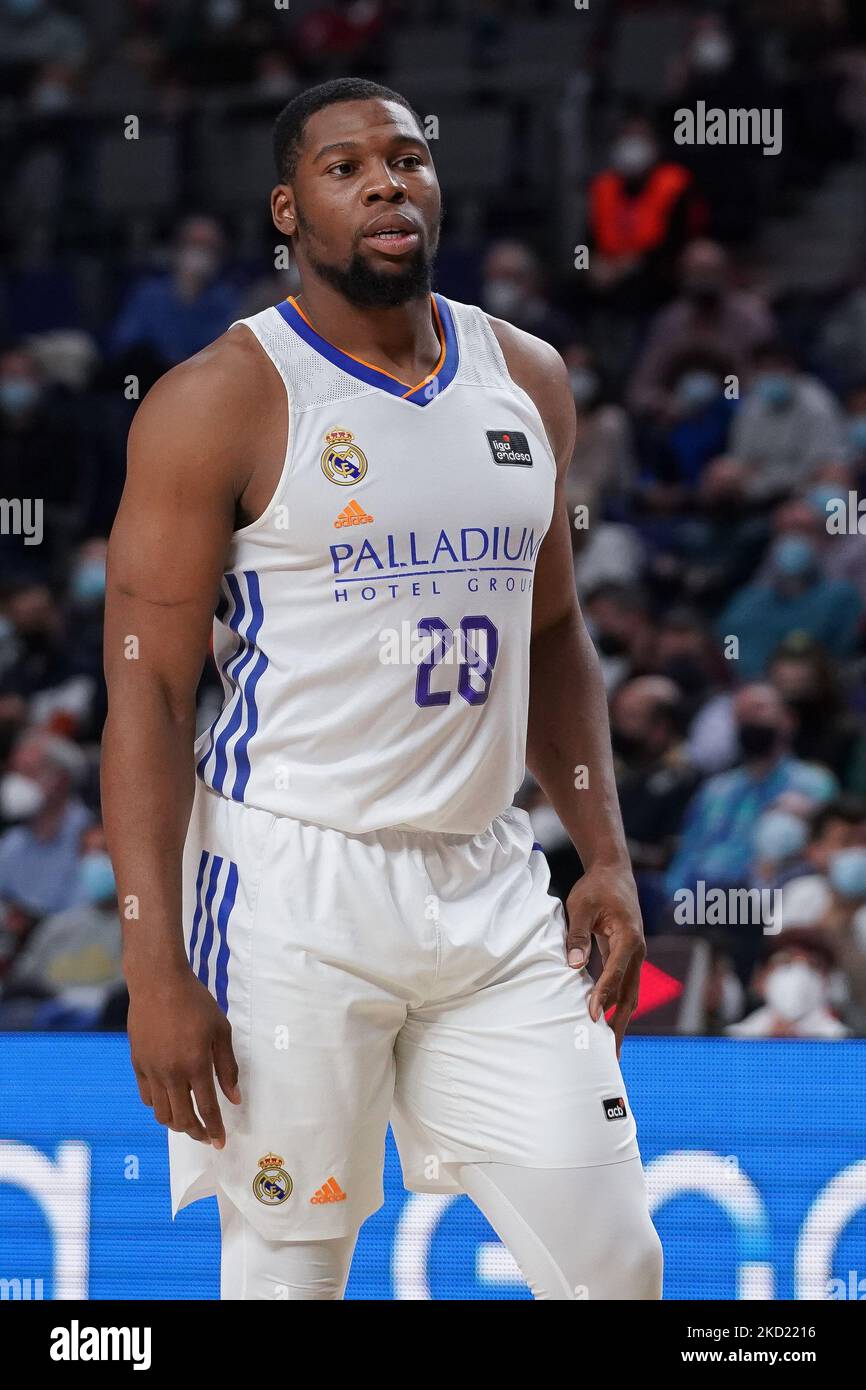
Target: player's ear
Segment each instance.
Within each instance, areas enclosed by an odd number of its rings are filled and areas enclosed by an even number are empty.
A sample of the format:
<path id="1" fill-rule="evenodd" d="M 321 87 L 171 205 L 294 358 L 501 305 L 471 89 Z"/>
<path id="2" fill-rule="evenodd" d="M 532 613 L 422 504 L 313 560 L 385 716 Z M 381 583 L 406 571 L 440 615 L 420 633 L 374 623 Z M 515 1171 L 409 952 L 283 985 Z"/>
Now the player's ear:
<path id="1" fill-rule="evenodd" d="M 293 236 L 297 230 L 297 221 L 293 191 L 290 185 L 281 184 L 272 189 L 271 202 L 272 220 L 277 228 L 286 236 Z"/>

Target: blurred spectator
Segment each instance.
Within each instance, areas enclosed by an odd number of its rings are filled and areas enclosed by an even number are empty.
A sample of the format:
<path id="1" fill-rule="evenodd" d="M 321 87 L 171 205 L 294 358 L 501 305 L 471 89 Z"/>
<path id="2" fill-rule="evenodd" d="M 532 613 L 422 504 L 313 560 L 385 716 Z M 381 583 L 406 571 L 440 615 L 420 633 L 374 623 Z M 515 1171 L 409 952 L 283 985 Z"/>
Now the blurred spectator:
<path id="1" fill-rule="evenodd" d="M 860 276 L 831 311 L 823 322 L 816 351 L 818 363 L 829 376 L 838 390 L 845 391 L 866 379 L 866 263 L 864 263 Z"/>
<path id="2" fill-rule="evenodd" d="M 714 1034 L 722 1032 L 725 1026 L 741 1018 L 744 1012 L 745 990 L 724 940 L 716 941 L 710 932 L 705 937 L 712 950 L 710 967 L 703 993 L 703 1004 L 705 1020 L 705 1031 Z"/>
<path id="3" fill-rule="evenodd" d="M 93 825 L 82 834 L 77 889 L 81 903 L 47 916 L 34 927 L 4 980 L 4 997 L 58 998 L 68 1007 L 91 1011 L 100 1008 L 111 991 L 122 983 L 121 954 L 121 931 L 114 874 L 101 826 Z"/>
<path id="4" fill-rule="evenodd" d="M 524 242 L 508 240 L 494 242 L 485 255 L 482 266 L 481 304 L 484 309 L 493 316 L 502 318 L 560 348 L 573 341 L 576 335 L 575 325 L 569 317 L 553 306 L 544 291 L 541 267 L 537 254 Z"/>
<path id="5" fill-rule="evenodd" d="M 738 404 L 725 383 L 730 379 L 732 362 L 710 349 L 693 346 L 672 359 L 665 383 L 665 410 L 658 413 L 654 428 L 645 435 L 644 458 L 654 477 L 645 490 L 646 501 L 656 510 L 678 511 L 690 504 L 694 490 L 700 486 L 703 469 L 710 460 L 725 451 L 733 418 Z"/>
<path id="6" fill-rule="evenodd" d="M 186 5 L 173 7 L 178 12 L 171 19 L 171 45 L 174 61 L 188 83 L 204 86 L 239 86 L 252 80 L 256 53 L 270 35 L 269 17 L 248 0 L 187 0 Z"/>
<path id="7" fill-rule="evenodd" d="M 749 885 L 773 891 L 803 872 L 804 852 L 808 838 L 808 827 L 804 817 L 776 805 L 763 813 L 756 825 L 753 846 L 754 858 L 749 874 Z"/>
<path id="8" fill-rule="evenodd" d="M 700 603 L 705 613 L 716 612 L 731 594 L 750 579 L 766 543 L 769 528 L 764 516 L 747 498 L 745 469 L 739 460 L 721 454 L 706 465 L 693 499 L 694 511 L 672 534 L 666 562 L 677 564 L 673 576 L 693 603 Z"/>
<path id="9" fill-rule="evenodd" d="M 866 548 L 859 527 L 862 523 L 866 535 L 866 516 L 859 514 L 854 528 L 849 525 L 850 493 L 855 492 L 854 510 L 859 506 L 863 495 L 856 492 L 854 470 L 850 464 L 827 464 L 819 465 L 815 473 L 815 480 L 804 500 L 815 512 L 821 523 L 820 538 L 822 570 L 826 578 L 850 583 L 857 589 L 862 605 L 866 608 Z M 844 518 L 841 529 L 836 520 L 840 514 Z"/>
<path id="10" fill-rule="evenodd" d="M 790 536 L 803 538 L 816 550 L 822 573 L 829 578 L 845 579 L 858 588 L 866 562 L 866 552 L 861 539 L 854 537 L 855 545 L 848 547 L 852 536 L 831 531 L 831 519 L 843 505 L 846 524 L 848 507 L 847 485 L 850 472 L 848 465 L 824 463 L 816 471 L 816 480 L 804 495 L 798 495 L 780 503 L 771 513 L 772 532 L 775 539 Z M 756 582 L 769 583 L 773 576 L 773 551 L 770 547 L 755 575 Z"/>
<path id="11" fill-rule="evenodd" d="M 622 684 L 611 698 L 611 730 L 619 794 L 630 851 L 635 868 L 659 869 L 668 864 L 682 818 L 699 778 L 687 761 L 682 740 L 682 710 L 680 693 L 673 681 L 661 676 L 641 676 Z"/>
<path id="12" fill-rule="evenodd" d="M 839 685 L 837 669 L 824 650 L 804 637 L 789 638 L 775 653 L 768 668 L 768 677 L 779 691 L 796 721 L 792 744 L 795 755 L 807 761 L 822 763 L 832 771 L 843 789 L 861 795 L 866 794 L 866 730 L 861 720 L 848 710 Z"/>
<path id="13" fill-rule="evenodd" d="M 300 82 L 295 68 L 289 55 L 279 48 L 267 49 L 260 54 L 256 62 L 256 73 L 254 90 L 257 97 L 269 103 L 277 102 L 281 105 L 287 103 L 300 88 Z"/>
<path id="14" fill-rule="evenodd" d="M 597 521 L 586 530 L 578 529 L 576 518 L 572 533 L 576 590 L 582 599 L 605 587 L 635 587 L 642 579 L 646 566 L 646 549 L 639 533 L 631 524 L 603 520 Z"/>
<path id="15" fill-rule="evenodd" d="M 858 380 L 846 395 L 845 405 L 846 415 L 845 424 L 847 439 L 847 458 L 856 475 L 866 475 L 866 380 Z M 866 324 L 863 332 L 866 334 Z"/>
<path id="16" fill-rule="evenodd" d="M 761 344 L 752 354 L 752 380 L 732 429 L 731 452 L 743 461 L 749 472 L 749 492 L 755 497 L 767 501 L 789 495 L 808 482 L 817 464 L 828 458 L 845 459 L 846 445 L 842 416 L 837 402 L 825 386 L 799 369 L 794 354 L 780 341 Z"/>
<path id="17" fill-rule="evenodd" d="M 791 756 L 790 747 L 794 723 L 777 690 L 764 682 L 743 687 L 733 699 L 740 754 L 738 766 L 709 778 L 696 793 L 687 812 L 680 843 L 666 875 L 666 891 L 671 898 L 681 888 L 693 889 L 700 879 L 710 886 L 737 886 L 746 882 L 754 854 L 754 836 L 759 819 L 784 791 L 801 789 L 809 792 L 815 787 L 810 767 Z"/>
<path id="18" fill-rule="evenodd" d="M 766 962 L 757 973 L 754 989 L 766 1002 L 739 1023 L 729 1025 L 724 1031 L 731 1037 L 794 1038 L 798 1037 L 836 1040 L 850 1035 L 851 1030 L 839 1021 L 829 1008 L 830 976 L 834 963 L 834 953 L 826 942 L 805 931 L 773 940 L 767 949 Z"/>
<path id="19" fill-rule="evenodd" d="M 0 70 L 7 95 L 14 89 L 19 95 L 41 66 L 52 63 L 80 66 L 86 57 L 85 33 L 78 19 L 62 11 L 49 0 L 2 0 L 0 7 Z"/>
<path id="20" fill-rule="evenodd" d="M 307 62 L 318 68 L 329 59 L 338 63 L 340 72 L 362 69 L 365 73 L 379 70 L 383 59 L 386 11 L 383 0 L 334 0 L 307 13 L 301 21 L 297 33 L 299 47 Z"/>
<path id="21" fill-rule="evenodd" d="M 0 901 L 5 909 L 0 938 L 0 969 L 11 960 L 37 919 L 82 901 L 79 872 L 82 833 L 92 820 L 92 814 L 75 793 L 86 766 L 80 748 L 67 740 L 37 731 L 25 734 L 13 750 L 0 783 L 0 816 L 10 827 L 0 837 Z"/>
<path id="22" fill-rule="evenodd" d="M 110 350 L 117 357 L 137 349 L 147 349 L 156 358 L 161 372 L 194 354 L 223 333 L 237 316 L 238 298 L 235 290 L 219 277 L 225 251 L 223 232 L 215 219 L 203 215 L 185 219 L 178 229 L 174 243 L 171 272 L 167 275 L 146 277 L 133 287 L 111 333 Z"/>
<path id="23" fill-rule="evenodd" d="M 648 669 L 653 640 L 647 598 L 642 591 L 634 587 L 607 583 L 601 585 L 589 593 L 584 603 L 584 609 L 590 631 L 598 653 L 606 688 L 609 692 L 628 676 Z"/>
<path id="24" fill-rule="evenodd" d="M 831 866 L 836 862 L 837 886 L 836 891 L 847 890 L 842 896 L 856 901 L 860 895 L 859 880 L 849 883 L 850 867 L 843 859 L 840 877 L 838 865 L 839 857 L 844 851 L 866 849 L 866 800 L 849 794 L 834 798 L 814 813 L 811 822 L 809 840 L 804 850 L 801 872 L 785 885 L 780 912 L 780 924 L 783 929 L 817 926 L 831 906 L 834 888 L 831 882 Z"/>
<path id="25" fill-rule="evenodd" d="M 655 673 L 666 676 L 676 684 L 686 713 L 690 718 L 703 703 L 713 687 L 725 678 L 724 663 L 716 649 L 706 624 L 697 610 L 684 603 L 671 608 L 660 617 L 654 637 L 652 669 Z"/>
<path id="26" fill-rule="evenodd" d="M 765 302 L 755 293 L 731 288 L 729 260 L 723 248 L 712 240 L 698 239 L 689 243 L 681 257 L 679 271 L 679 293 L 653 320 L 645 346 L 629 382 L 627 404 L 635 413 L 670 419 L 674 406 L 669 387 L 674 363 L 690 350 L 704 350 L 730 361 L 731 368 L 738 376 L 742 387 L 747 378 L 750 354 L 758 344 L 767 341 L 774 329 L 773 318 Z"/>
<path id="27" fill-rule="evenodd" d="M 28 702 L 16 693 L 0 694 L 0 768 L 5 768 L 12 750 L 24 728 L 28 711 Z M 0 669 L 2 669 L 4 636 L 2 624 L 7 621 L 0 616 Z"/>
<path id="28" fill-rule="evenodd" d="M 573 518 L 575 506 L 582 504 L 588 508 L 590 521 L 593 526 L 603 511 L 621 514 L 635 488 L 636 476 L 630 423 L 625 410 L 612 399 L 606 386 L 602 370 L 589 347 L 573 341 L 564 347 L 562 354 L 567 369 L 576 412 L 576 432 L 574 453 L 566 479 L 566 498 L 569 515 Z"/>
<path id="29" fill-rule="evenodd" d="M 699 229 L 700 217 L 691 174 L 680 164 L 663 159 L 652 123 L 641 115 L 627 118 L 616 134 L 610 150 L 609 165 L 593 178 L 589 189 L 590 277 L 594 293 L 608 301 L 633 310 L 659 305 L 670 290 L 675 259 L 685 242 Z"/>
<path id="30" fill-rule="evenodd" d="M 28 500 L 28 506 L 42 509 L 38 540 L 27 542 L 22 534 L 0 532 L 0 577 L 46 576 L 66 558 L 68 547 L 79 534 L 91 502 L 95 483 L 95 460 L 66 394 L 50 384 L 32 347 L 18 344 L 0 353 L 0 475 L 3 498 Z"/>
<path id="31" fill-rule="evenodd" d="M 50 588 L 41 584 L 25 584 L 13 588 L 7 593 L 3 606 L 5 617 L 9 625 L 2 643 L 6 647 L 3 668 L 0 672 L 0 692 L 33 697 L 62 683 L 71 673 L 61 611 Z"/>
<path id="32" fill-rule="evenodd" d="M 707 109 L 731 110 L 772 105 L 763 72 L 754 55 L 758 50 L 738 41 L 736 33 L 721 13 L 703 13 L 694 19 L 690 41 L 683 52 L 675 56 L 670 77 L 670 119 L 677 108 L 696 109 L 698 102 L 704 102 Z M 762 181 L 769 172 L 759 150 L 732 144 L 710 146 L 699 142 L 676 147 L 683 163 L 691 172 L 708 205 L 709 230 L 728 243 L 742 241 L 757 230 L 761 209 Z"/>
<path id="33" fill-rule="evenodd" d="M 820 550 L 827 537 L 815 508 L 793 504 L 781 510 L 777 522 L 777 536 L 770 551 L 767 578 L 751 583 L 734 596 L 718 620 L 718 631 L 723 639 L 733 634 L 738 640 L 738 673 L 746 680 L 763 674 L 775 649 L 793 634 L 804 634 L 821 643 L 829 654 L 843 660 L 854 654 L 863 607 L 858 591 L 850 583 L 824 578 Z"/>

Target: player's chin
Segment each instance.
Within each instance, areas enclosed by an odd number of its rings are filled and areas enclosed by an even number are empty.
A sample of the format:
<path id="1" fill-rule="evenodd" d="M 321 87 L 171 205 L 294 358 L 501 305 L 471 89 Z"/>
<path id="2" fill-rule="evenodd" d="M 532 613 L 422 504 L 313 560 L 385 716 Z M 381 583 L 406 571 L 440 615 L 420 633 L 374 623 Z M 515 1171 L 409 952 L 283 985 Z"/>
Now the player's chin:
<path id="1" fill-rule="evenodd" d="M 377 275 L 397 278 L 417 275 L 419 267 L 425 263 L 424 249 L 417 245 L 399 253 L 384 251 L 366 240 L 363 244 L 362 258 L 368 270 Z"/>

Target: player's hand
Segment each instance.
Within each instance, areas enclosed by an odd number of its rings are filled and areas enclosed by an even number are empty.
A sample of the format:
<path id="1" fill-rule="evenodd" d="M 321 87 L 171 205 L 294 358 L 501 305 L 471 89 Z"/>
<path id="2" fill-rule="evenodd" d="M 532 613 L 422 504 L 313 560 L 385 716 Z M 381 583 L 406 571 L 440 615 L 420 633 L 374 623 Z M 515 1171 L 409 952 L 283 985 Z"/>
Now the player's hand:
<path id="1" fill-rule="evenodd" d="M 227 1100 L 240 1104 L 237 1064 L 231 1042 L 231 1026 L 211 994 L 188 967 L 130 990 L 128 1025 L 132 1062 L 143 1103 L 153 1109 L 157 1122 L 221 1150 L 225 1143 L 225 1132 L 214 1083 L 215 1075 Z"/>
<path id="2" fill-rule="evenodd" d="M 566 949 L 568 964 L 578 969 L 588 964 L 594 935 L 597 939 L 603 962 L 603 970 L 591 993 L 588 1010 L 594 1022 L 612 1006 L 615 1010 L 611 1023 L 616 1039 L 616 1051 L 619 1058 L 626 1028 L 637 1003 L 641 966 L 646 954 L 646 948 L 636 886 L 629 866 L 614 868 L 596 864 L 573 886 L 566 903 L 568 926 Z"/>

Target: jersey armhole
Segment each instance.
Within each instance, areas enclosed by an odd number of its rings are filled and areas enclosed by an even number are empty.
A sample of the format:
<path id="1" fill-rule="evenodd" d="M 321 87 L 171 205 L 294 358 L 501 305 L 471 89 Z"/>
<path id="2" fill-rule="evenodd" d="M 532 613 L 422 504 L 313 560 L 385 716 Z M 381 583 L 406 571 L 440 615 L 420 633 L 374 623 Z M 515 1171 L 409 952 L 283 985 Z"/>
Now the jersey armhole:
<path id="1" fill-rule="evenodd" d="M 231 328 L 238 326 L 246 328 L 253 336 L 280 376 L 286 394 L 287 429 L 286 448 L 280 473 L 273 493 L 263 512 L 248 524 L 232 532 L 232 541 L 252 534 L 269 521 L 277 507 L 281 504 L 292 469 L 293 457 L 293 441 L 294 417 L 291 387 L 283 367 L 262 336 L 249 320 L 239 320 L 229 326 Z"/>
<path id="2" fill-rule="evenodd" d="M 502 348 L 485 312 L 480 306 L 473 306 L 480 317 L 484 331 L 489 339 L 494 357 L 505 381 L 513 391 L 519 395 L 537 419 L 539 437 L 554 469 L 555 478 L 558 474 L 558 464 L 542 417 L 534 400 L 524 388 L 511 375 Z"/>

